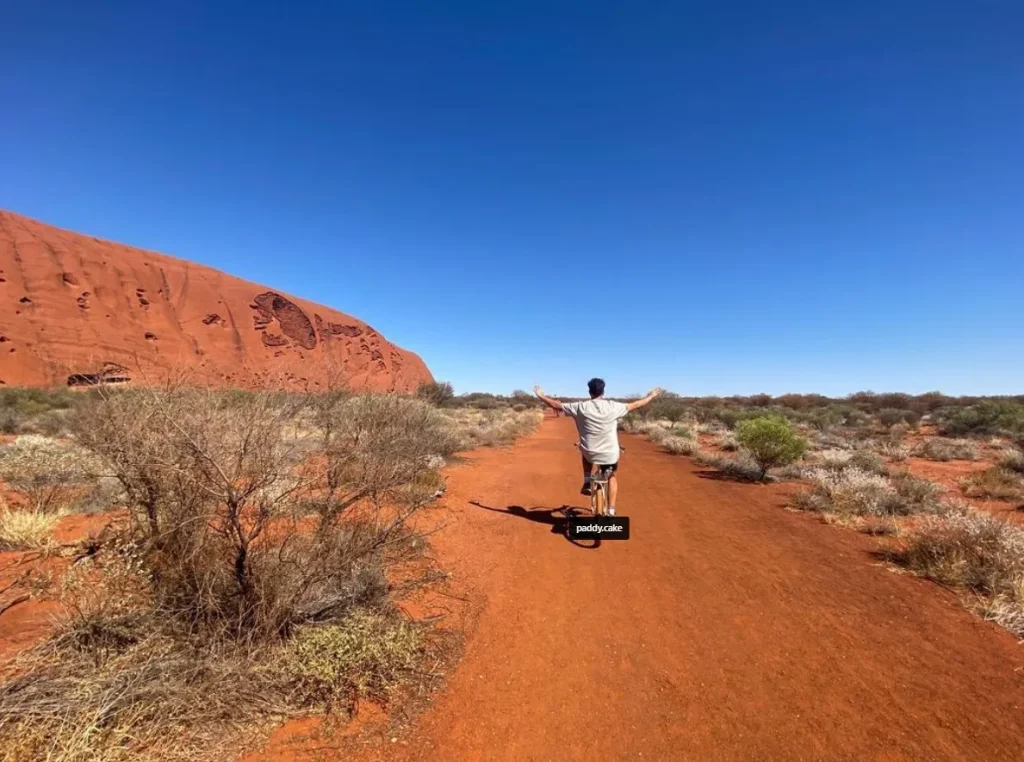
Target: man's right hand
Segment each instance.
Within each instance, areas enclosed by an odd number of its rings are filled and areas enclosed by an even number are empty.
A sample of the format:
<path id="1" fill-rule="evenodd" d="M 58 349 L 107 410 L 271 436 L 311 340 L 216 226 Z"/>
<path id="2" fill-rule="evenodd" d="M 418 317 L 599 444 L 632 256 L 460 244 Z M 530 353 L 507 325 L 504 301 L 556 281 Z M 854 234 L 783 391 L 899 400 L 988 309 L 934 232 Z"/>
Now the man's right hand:
<path id="1" fill-rule="evenodd" d="M 653 399 L 663 393 L 663 389 L 661 387 L 657 387 L 649 392 L 648 397 Z"/>

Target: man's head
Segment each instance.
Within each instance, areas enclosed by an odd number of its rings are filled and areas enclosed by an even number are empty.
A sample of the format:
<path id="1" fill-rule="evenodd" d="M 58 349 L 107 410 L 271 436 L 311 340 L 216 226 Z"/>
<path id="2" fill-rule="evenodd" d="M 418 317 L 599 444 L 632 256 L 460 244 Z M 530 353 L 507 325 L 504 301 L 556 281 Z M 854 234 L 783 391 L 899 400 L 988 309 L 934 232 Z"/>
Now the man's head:
<path id="1" fill-rule="evenodd" d="M 591 398 L 595 399 L 602 396 L 605 390 L 605 383 L 603 379 L 597 378 L 592 378 L 588 383 L 588 388 Z"/>

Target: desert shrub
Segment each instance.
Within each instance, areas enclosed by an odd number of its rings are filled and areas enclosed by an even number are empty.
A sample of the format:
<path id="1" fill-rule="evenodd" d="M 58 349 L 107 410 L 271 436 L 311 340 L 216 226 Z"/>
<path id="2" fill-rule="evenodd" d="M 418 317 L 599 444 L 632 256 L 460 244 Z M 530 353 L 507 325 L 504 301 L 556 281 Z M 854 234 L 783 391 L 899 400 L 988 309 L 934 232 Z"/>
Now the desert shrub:
<path id="1" fill-rule="evenodd" d="M 338 618 L 355 604 L 362 574 L 379 574 L 390 553 L 404 547 L 408 517 L 436 495 L 436 484 L 424 479 L 455 445 L 447 417 L 427 402 L 395 395 L 301 397 L 263 393 L 231 398 L 201 390 L 169 388 L 109 395 L 104 401 L 81 410 L 75 422 L 78 439 L 95 452 L 123 488 L 132 517 L 132 533 L 143 543 L 155 607 L 189 626 L 238 638 L 262 640 L 280 636 L 301 623 Z"/>
<path id="2" fill-rule="evenodd" d="M 943 583 L 968 588 L 984 594 L 1018 594 L 1024 577 L 1024 531 L 983 512 L 961 509 L 923 520 L 913 531 L 901 559 L 914 571 Z"/>
<path id="3" fill-rule="evenodd" d="M 660 442 L 660 446 L 668 452 L 677 455 L 693 455 L 699 448 L 695 439 L 683 437 L 669 434 Z"/>
<path id="4" fill-rule="evenodd" d="M 1012 448 L 1008 448 L 998 457 L 998 464 L 1000 467 L 1017 474 L 1024 475 L 1024 451 Z"/>
<path id="5" fill-rule="evenodd" d="M 721 450 L 731 452 L 738 450 L 740 445 L 734 434 L 727 432 L 719 437 L 717 444 Z"/>
<path id="6" fill-rule="evenodd" d="M 679 397 L 670 393 L 663 393 L 647 405 L 635 412 L 638 417 L 649 419 L 664 419 L 672 422 L 680 421 L 690 416 L 690 407 Z"/>
<path id="7" fill-rule="evenodd" d="M 1000 466 L 996 466 L 979 472 L 974 473 L 962 480 L 961 484 L 965 494 L 970 497 L 985 499 L 1013 501 L 1024 501 L 1024 477 L 1013 471 Z"/>
<path id="8" fill-rule="evenodd" d="M 950 439 L 942 437 L 930 437 L 920 442 L 912 451 L 913 456 L 939 461 L 960 460 L 978 460 L 978 447 L 973 441 L 966 439 Z"/>
<path id="9" fill-rule="evenodd" d="M 890 506 L 890 512 L 897 515 L 909 515 L 925 513 L 935 513 L 942 510 L 942 488 L 932 481 L 914 476 L 907 472 L 897 472 L 889 475 L 889 480 L 896 492 L 897 498 Z"/>
<path id="10" fill-rule="evenodd" d="M 40 549 L 48 546 L 52 539 L 54 529 L 61 516 L 61 512 L 42 512 L 30 509 L 24 510 L 12 510 L 0 504 L 0 550 L 6 551 L 15 550 Z"/>
<path id="11" fill-rule="evenodd" d="M 839 470 L 811 469 L 805 473 L 805 477 L 812 487 L 807 491 L 794 496 L 794 505 L 806 510 L 861 516 L 886 514 L 896 495 L 895 490 L 885 477 L 852 467 Z"/>
<path id="12" fill-rule="evenodd" d="M 97 462 L 83 449 L 37 435 L 21 435 L 12 443 L 0 449 L 0 475 L 13 489 L 27 496 L 31 510 L 37 513 L 54 512 L 70 508 L 81 491 L 81 484 L 88 479 L 97 467 Z"/>
<path id="13" fill-rule="evenodd" d="M 810 484 L 809 489 L 794 496 L 794 505 L 801 509 L 847 516 L 897 516 L 940 511 L 939 488 L 931 482 L 902 473 L 888 477 L 851 465 L 840 468 L 813 468 L 805 472 L 804 476 Z"/>
<path id="14" fill-rule="evenodd" d="M 903 462 L 911 453 L 911 449 L 905 445 L 898 442 L 890 442 L 882 442 L 878 447 L 879 453 L 884 457 L 886 457 L 895 462 Z"/>
<path id="15" fill-rule="evenodd" d="M 743 421 L 737 425 L 736 439 L 751 455 L 760 468 L 762 480 L 770 468 L 789 464 L 794 462 L 804 455 L 807 450 L 807 442 L 794 431 L 792 425 L 783 418 L 765 417 Z"/>
<path id="16" fill-rule="evenodd" d="M 867 449 L 857 449 L 852 452 L 849 462 L 850 466 L 856 467 L 869 472 L 884 475 L 888 475 L 888 469 L 880 457 L 875 453 Z"/>
<path id="17" fill-rule="evenodd" d="M 437 406 L 442 407 L 448 405 L 454 397 L 454 390 L 451 382 L 441 382 L 432 381 L 425 382 L 419 386 L 416 393 L 417 397 Z"/>
<path id="18" fill-rule="evenodd" d="M 965 407 L 943 409 L 936 414 L 940 432 L 945 435 L 954 436 L 977 435 L 995 435 L 1018 436 L 1024 434 L 1024 404 L 1012 401 L 987 401 Z"/>
<path id="19" fill-rule="evenodd" d="M 914 427 L 920 421 L 921 415 L 913 410 L 894 408 L 884 408 L 878 412 L 877 416 L 881 424 L 887 427 L 893 426 L 899 424 L 906 424 Z"/>
<path id="20" fill-rule="evenodd" d="M 699 450 L 694 454 L 694 459 L 698 464 L 713 468 L 726 477 L 740 481 L 764 481 L 767 477 L 761 467 L 753 458 L 749 452 L 741 450 L 735 457 L 727 457 L 719 456 L 706 450 Z"/>
<path id="21" fill-rule="evenodd" d="M 323 705 L 329 709 L 339 704 L 352 706 L 357 698 L 367 697 L 380 701 L 385 699 L 417 662 L 422 648 L 421 632 L 400 618 L 366 610 L 357 610 L 338 624 L 300 629 L 290 641 L 280 669 L 304 704 Z"/>

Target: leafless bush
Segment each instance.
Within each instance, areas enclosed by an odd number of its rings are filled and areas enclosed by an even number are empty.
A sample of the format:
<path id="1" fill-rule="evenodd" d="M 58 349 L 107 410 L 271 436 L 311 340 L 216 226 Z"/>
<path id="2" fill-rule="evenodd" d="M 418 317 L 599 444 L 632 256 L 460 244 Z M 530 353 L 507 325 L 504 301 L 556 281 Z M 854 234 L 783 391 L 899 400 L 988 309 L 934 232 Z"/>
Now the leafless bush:
<path id="1" fill-rule="evenodd" d="M 146 544 L 146 562 L 152 572 L 155 607 L 194 626 L 258 640 L 281 636 L 302 622 L 335 619 L 359 602 L 366 575 L 381 582 L 383 564 L 408 541 L 407 520 L 437 493 L 437 483 L 426 489 L 439 457 L 450 454 L 453 444 L 443 414 L 425 402 L 393 395 L 326 395 L 307 397 L 264 392 L 234 395 L 170 386 L 164 389 L 112 394 L 77 418 L 78 439 L 96 452 L 123 487 L 133 518 L 133 530 Z"/>

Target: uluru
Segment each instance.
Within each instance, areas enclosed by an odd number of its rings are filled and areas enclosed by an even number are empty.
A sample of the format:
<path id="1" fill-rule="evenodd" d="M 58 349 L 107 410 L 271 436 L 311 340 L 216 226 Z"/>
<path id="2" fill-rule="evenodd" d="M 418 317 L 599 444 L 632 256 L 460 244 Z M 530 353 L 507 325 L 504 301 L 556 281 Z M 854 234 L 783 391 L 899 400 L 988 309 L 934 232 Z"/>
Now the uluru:
<path id="1" fill-rule="evenodd" d="M 408 392 L 433 378 L 423 361 L 415 354 L 394 345 L 366 323 L 344 313 L 185 260 L 61 229 L 0 209 L 0 384 L 25 386 L 84 385 L 100 382 L 136 384 L 154 382 L 174 372 L 202 384 L 248 388 L 275 386 L 315 391 L 342 382 L 355 389 Z"/>

